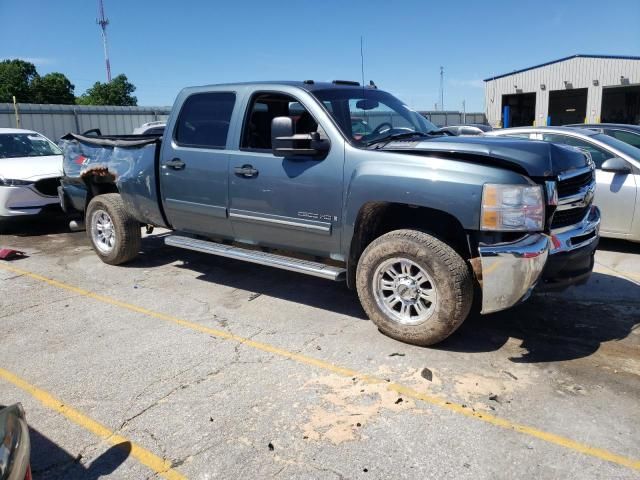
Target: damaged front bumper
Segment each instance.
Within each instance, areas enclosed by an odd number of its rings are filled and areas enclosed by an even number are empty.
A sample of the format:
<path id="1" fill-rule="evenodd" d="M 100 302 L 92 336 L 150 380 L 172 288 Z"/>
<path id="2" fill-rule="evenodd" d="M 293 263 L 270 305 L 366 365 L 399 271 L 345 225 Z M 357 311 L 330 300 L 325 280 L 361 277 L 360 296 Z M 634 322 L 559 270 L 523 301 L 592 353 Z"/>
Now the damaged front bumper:
<path id="1" fill-rule="evenodd" d="M 549 235 L 542 233 L 529 234 L 517 241 L 492 244 L 480 244 L 478 248 L 480 261 L 474 264 L 474 270 L 482 289 L 482 306 L 481 313 L 485 314 L 504 310 L 526 299 L 537 285 L 542 289 L 562 289 L 572 285 L 584 283 L 591 273 L 594 263 L 593 259 L 599 238 L 600 213 L 597 207 L 592 207 L 587 215 L 580 224 L 554 231 Z"/>
<path id="2" fill-rule="evenodd" d="M 536 284 L 546 264 L 551 248 L 550 236 L 540 233 L 528 235 L 518 241 L 491 245 L 479 245 L 481 270 L 480 275 L 476 274 L 479 278 L 482 289 L 482 308 L 481 313 L 485 314 L 499 311 L 511 307 L 526 298 Z"/>

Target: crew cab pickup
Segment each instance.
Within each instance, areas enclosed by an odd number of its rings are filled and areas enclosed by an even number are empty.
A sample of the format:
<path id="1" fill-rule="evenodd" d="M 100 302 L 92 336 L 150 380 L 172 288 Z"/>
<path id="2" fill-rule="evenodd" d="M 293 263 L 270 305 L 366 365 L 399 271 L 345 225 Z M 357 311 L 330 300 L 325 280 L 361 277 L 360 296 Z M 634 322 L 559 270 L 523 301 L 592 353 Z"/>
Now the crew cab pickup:
<path id="1" fill-rule="evenodd" d="M 60 142 L 64 152 L 64 176 L 60 193 L 63 208 L 84 211 L 87 235 L 98 257 L 112 266 L 133 260 L 141 248 L 141 226 L 157 226 L 173 230 L 164 241 L 169 245 L 345 282 L 358 293 L 363 309 L 384 334 L 406 342 L 427 346 L 442 341 L 459 327 L 476 304 L 483 314 L 504 310 L 526 299 L 534 288 L 562 288 L 585 281 L 592 271 L 601 213 L 592 204 L 595 168 L 587 155 L 574 149 L 543 142 L 516 139 L 450 136 L 387 92 L 349 82 L 322 83 L 306 81 L 233 84 L 186 88 L 178 96 L 162 136 L 85 136 L 69 134 Z"/>

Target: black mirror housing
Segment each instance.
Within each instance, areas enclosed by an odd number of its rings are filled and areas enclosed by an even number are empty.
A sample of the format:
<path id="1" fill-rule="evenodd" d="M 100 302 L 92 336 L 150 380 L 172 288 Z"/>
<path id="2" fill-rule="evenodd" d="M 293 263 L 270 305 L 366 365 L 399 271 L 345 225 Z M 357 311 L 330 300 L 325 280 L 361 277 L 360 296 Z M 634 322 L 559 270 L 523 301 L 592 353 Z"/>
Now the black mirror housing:
<path id="1" fill-rule="evenodd" d="M 614 157 L 604 161 L 600 169 L 603 171 L 625 174 L 631 173 L 632 170 L 630 165 L 623 159 L 619 157 Z"/>
<path id="2" fill-rule="evenodd" d="M 328 139 L 321 139 L 318 132 L 314 132 L 306 134 L 295 134 L 293 122 L 292 118 L 287 116 L 273 118 L 271 128 L 271 139 L 273 155 L 286 157 L 293 156 L 324 156 L 329 151 L 330 143 Z"/>

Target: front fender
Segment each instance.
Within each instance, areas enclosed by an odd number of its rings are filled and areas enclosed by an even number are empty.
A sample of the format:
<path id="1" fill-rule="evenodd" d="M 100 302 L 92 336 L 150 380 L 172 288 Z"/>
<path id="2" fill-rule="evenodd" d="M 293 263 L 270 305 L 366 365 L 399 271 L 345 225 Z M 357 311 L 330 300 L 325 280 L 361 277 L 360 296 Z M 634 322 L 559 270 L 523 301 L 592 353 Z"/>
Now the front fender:
<path id="1" fill-rule="evenodd" d="M 485 183 L 525 184 L 530 183 L 529 179 L 519 173 L 493 166 L 428 156 L 366 150 L 349 149 L 346 156 L 345 190 L 343 251 L 348 252 L 359 211 L 366 204 L 372 202 L 384 202 L 414 205 L 440 211 L 455 217 L 465 230 L 479 230 L 482 188 Z"/>

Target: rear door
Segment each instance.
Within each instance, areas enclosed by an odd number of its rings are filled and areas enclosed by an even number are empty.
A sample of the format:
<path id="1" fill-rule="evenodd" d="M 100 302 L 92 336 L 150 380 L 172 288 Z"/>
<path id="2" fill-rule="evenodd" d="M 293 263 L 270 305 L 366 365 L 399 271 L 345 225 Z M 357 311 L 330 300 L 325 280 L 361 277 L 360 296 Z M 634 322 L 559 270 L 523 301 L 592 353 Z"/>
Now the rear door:
<path id="1" fill-rule="evenodd" d="M 177 118 L 165 133 L 160 164 L 160 178 L 163 203 L 168 220 L 174 229 L 195 233 L 224 237 L 231 237 L 231 228 L 228 216 L 228 167 L 229 157 L 226 150 L 227 140 L 236 97 L 235 92 L 216 91 L 192 93 L 185 99 Z"/>

